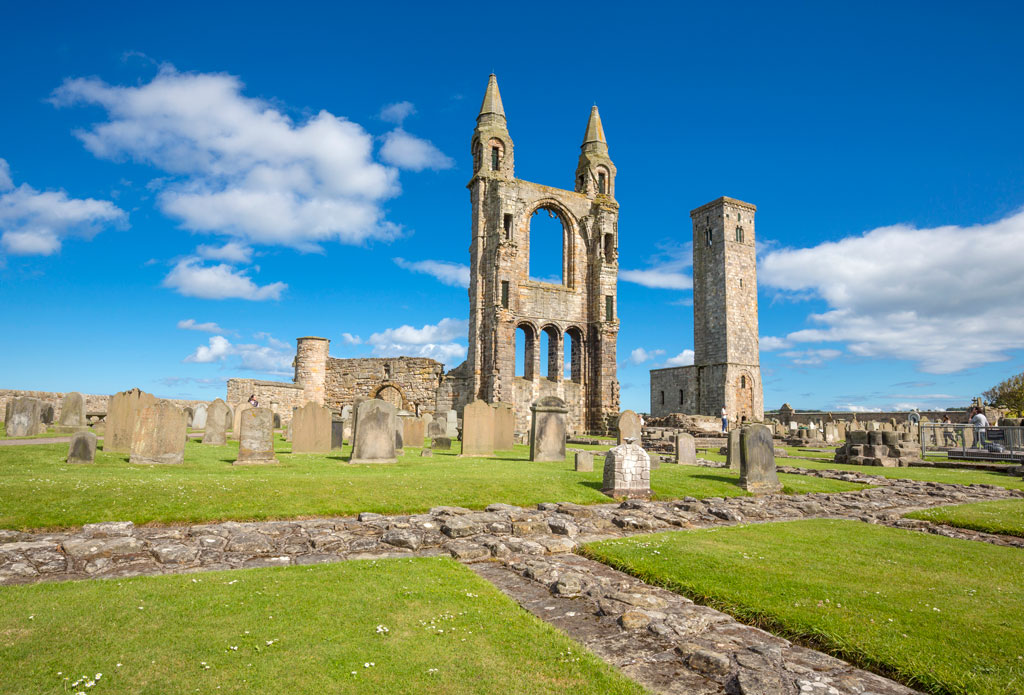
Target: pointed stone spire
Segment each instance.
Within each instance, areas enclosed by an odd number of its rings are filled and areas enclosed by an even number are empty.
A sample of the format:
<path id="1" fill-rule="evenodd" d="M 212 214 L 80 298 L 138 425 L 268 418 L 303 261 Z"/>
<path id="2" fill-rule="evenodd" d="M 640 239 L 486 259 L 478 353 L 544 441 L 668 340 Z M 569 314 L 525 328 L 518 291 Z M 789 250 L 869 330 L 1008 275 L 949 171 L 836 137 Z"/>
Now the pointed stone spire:
<path id="1" fill-rule="evenodd" d="M 585 145 L 592 142 L 607 143 L 599 114 L 598 107 L 594 105 L 591 111 L 587 126 L 583 143 Z"/>
<path id="2" fill-rule="evenodd" d="M 503 120 L 505 119 L 505 114 L 495 74 L 490 74 L 488 84 L 478 118 L 491 114 L 498 116 Z"/>

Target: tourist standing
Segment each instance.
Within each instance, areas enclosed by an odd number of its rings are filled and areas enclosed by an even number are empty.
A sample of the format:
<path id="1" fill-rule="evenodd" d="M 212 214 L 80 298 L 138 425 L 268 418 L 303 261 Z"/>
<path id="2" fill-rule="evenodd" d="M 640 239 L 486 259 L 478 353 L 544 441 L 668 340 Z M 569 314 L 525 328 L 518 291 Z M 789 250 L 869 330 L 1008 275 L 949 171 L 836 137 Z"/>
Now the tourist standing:
<path id="1" fill-rule="evenodd" d="M 722 434 L 727 433 L 728 429 L 728 416 L 726 408 L 723 406 L 721 410 L 722 428 Z"/>
<path id="2" fill-rule="evenodd" d="M 981 408 L 975 407 L 973 411 L 974 415 L 970 420 L 970 424 L 974 426 L 975 436 L 975 440 L 972 447 L 985 447 L 985 430 L 989 425 L 988 421 Z"/>

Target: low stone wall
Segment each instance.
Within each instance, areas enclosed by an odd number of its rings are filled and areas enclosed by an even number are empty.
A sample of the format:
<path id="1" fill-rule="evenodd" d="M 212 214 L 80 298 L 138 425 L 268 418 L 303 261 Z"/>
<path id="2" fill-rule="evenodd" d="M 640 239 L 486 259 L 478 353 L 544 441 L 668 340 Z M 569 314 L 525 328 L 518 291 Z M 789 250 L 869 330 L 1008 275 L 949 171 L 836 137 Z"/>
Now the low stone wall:
<path id="1" fill-rule="evenodd" d="M 59 419 L 61 407 L 66 392 L 53 392 L 5 389 L 0 389 L 0 412 L 4 411 L 8 401 L 21 397 L 30 397 L 39 399 L 53 406 L 54 410 L 54 423 Z M 86 413 L 106 413 L 111 394 L 82 394 L 85 402 Z M 181 408 L 188 407 L 194 408 L 197 404 L 210 402 L 202 400 L 167 399 L 160 400 L 167 400 Z"/>
<path id="2" fill-rule="evenodd" d="M 261 407 L 267 407 L 279 416 L 283 426 L 291 421 L 293 408 L 305 406 L 305 392 L 302 386 L 292 383 L 237 378 L 228 380 L 226 401 L 234 410 L 239 405 L 247 402 L 250 396 L 254 394 Z"/>

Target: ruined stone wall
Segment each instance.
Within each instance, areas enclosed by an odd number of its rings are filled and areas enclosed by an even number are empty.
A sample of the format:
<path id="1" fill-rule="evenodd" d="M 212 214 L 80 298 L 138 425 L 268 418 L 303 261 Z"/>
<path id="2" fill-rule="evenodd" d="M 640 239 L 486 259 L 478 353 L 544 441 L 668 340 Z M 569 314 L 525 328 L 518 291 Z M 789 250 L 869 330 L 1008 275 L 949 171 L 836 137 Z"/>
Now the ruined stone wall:
<path id="1" fill-rule="evenodd" d="M 430 358 L 408 357 L 390 358 L 367 358 L 347 359 L 329 358 L 327 362 L 324 405 L 339 411 L 344 405 L 353 404 L 357 397 L 382 398 L 401 408 L 415 412 L 418 406 L 420 414 L 435 412 L 439 388 L 445 365 Z"/>
<path id="2" fill-rule="evenodd" d="M 269 381 L 239 378 L 228 380 L 226 401 L 234 410 L 239 405 L 247 402 L 250 395 L 254 395 L 261 407 L 268 407 L 281 418 L 282 424 L 290 423 L 293 408 L 303 406 L 307 401 L 307 395 L 302 386 L 294 383 Z"/>
<path id="3" fill-rule="evenodd" d="M 304 395 L 303 403 L 311 401 L 321 405 L 325 405 L 326 393 L 326 383 L 329 354 L 329 339 L 317 337 L 301 337 L 296 339 L 297 345 L 297 350 L 293 365 L 295 369 L 294 383 L 302 387 Z"/>
<path id="4" fill-rule="evenodd" d="M 61 408 L 66 392 L 50 392 L 26 390 L 0 389 L 0 412 L 5 410 L 7 402 L 15 398 L 24 397 L 36 398 L 54 406 L 54 422 L 59 419 Z M 82 394 L 85 402 L 86 413 L 106 413 L 110 396 L 106 394 Z M 169 401 L 180 408 L 193 407 L 201 403 L 206 403 L 210 401 L 179 399 L 160 399 Z"/>
<path id="5" fill-rule="evenodd" d="M 656 417 L 665 416 L 671 413 L 685 413 L 694 414 L 698 411 L 697 402 L 699 396 L 697 375 L 696 368 L 692 366 L 684 366 L 650 370 L 650 407 L 649 414 Z"/>
<path id="6" fill-rule="evenodd" d="M 835 421 L 851 422 L 855 417 L 858 422 L 888 422 L 894 418 L 898 425 L 907 422 L 908 411 L 882 412 L 837 412 L 815 411 L 802 411 L 787 415 L 787 419 L 802 425 L 820 421 L 828 422 L 830 417 Z M 948 415 L 953 424 L 963 424 L 969 421 L 969 413 L 965 411 L 919 411 L 921 416 L 931 422 L 941 422 L 944 416 Z M 765 420 L 776 419 L 782 421 L 784 417 L 777 411 L 769 411 L 765 413 Z M 990 425 L 995 426 L 995 422 L 990 420 Z"/>

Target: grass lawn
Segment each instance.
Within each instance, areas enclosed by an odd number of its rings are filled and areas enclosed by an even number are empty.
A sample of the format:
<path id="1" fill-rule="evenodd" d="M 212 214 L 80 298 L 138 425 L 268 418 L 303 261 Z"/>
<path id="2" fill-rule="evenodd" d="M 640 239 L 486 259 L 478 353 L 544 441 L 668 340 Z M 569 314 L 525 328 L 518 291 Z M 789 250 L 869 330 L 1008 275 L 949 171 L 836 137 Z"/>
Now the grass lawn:
<path id="1" fill-rule="evenodd" d="M 608 503 L 610 499 L 601 494 L 602 464 L 599 459 L 593 473 L 576 473 L 570 457 L 557 463 L 529 463 L 526 445 L 492 458 L 457 458 L 458 442 L 452 452 L 435 451 L 431 458 L 420 457 L 419 450 L 408 446 L 398 464 L 348 465 L 349 447 L 328 455 L 290 455 L 290 443 L 276 438 L 280 466 L 234 467 L 238 443 L 213 448 L 194 441 L 186 444 L 185 463 L 179 466 L 145 466 L 128 464 L 128 455 L 99 452 L 93 465 L 66 465 L 67 444 L 0 447 L 0 528 L 70 527 L 97 521 L 131 520 L 137 523 L 286 518 L 356 514 L 363 511 L 393 514 L 422 512 L 440 504 L 480 508 L 498 502 L 529 506 L 542 502 Z M 702 467 L 665 464 L 652 473 L 652 488 L 659 498 L 731 496 L 748 494 L 737 486 L 738 474 Z M 781 477 L 787 490 L 794 493 L 853 490 L 863 486 L 790 474 Z"/>
<path id="2" fill-rule="evenodd" d="M 1020 550 L 850 521 L 812 520 L 732 527 L 706 531 L 664 533 L 638 539 L 615 540 L 585 546 L 588 554 L 627 572 L 733 614 L 740 619 L 812 645 L 930 693 L 957 695 L 1007 695 L 1024 692 L 1024 555 Z"/>
<path id="3" fill-rule="evenodd" d="M 401 560 L 355 561 L 324 565 L 5 587 L 0 594 L 0 694 L 87 692 L 95 694 L 202 693 L 482 693 L 503 692 L 640 694 L 645 691 L 560 632 L 527 613 L 473 572 L 446 557 Z M 98 672 L 103 675 L 92 688 L 72 684 L 84 675 L 93 680 Z"/>
<path id="4" fill-rule="evenodd" d="M 921 519 L 952 526 L 992 533 L 1024 537 L 1024 500 L 1019 499 L 972 503 L 941 507 L 910 513 L 904 516 L 910 518 Z"/>
<path id="5" fill-rule="evenodd" d="M 45 438 L 62 437 L 67 437 L 72 435 L 65 433 L 58 433 L 51 427 L 46 429 L 48 430 L 41 434 L 25 436 L 26 437 L 7 437 L 5 424 L 0 421 L 0 439 L 12 440 Z"/>

